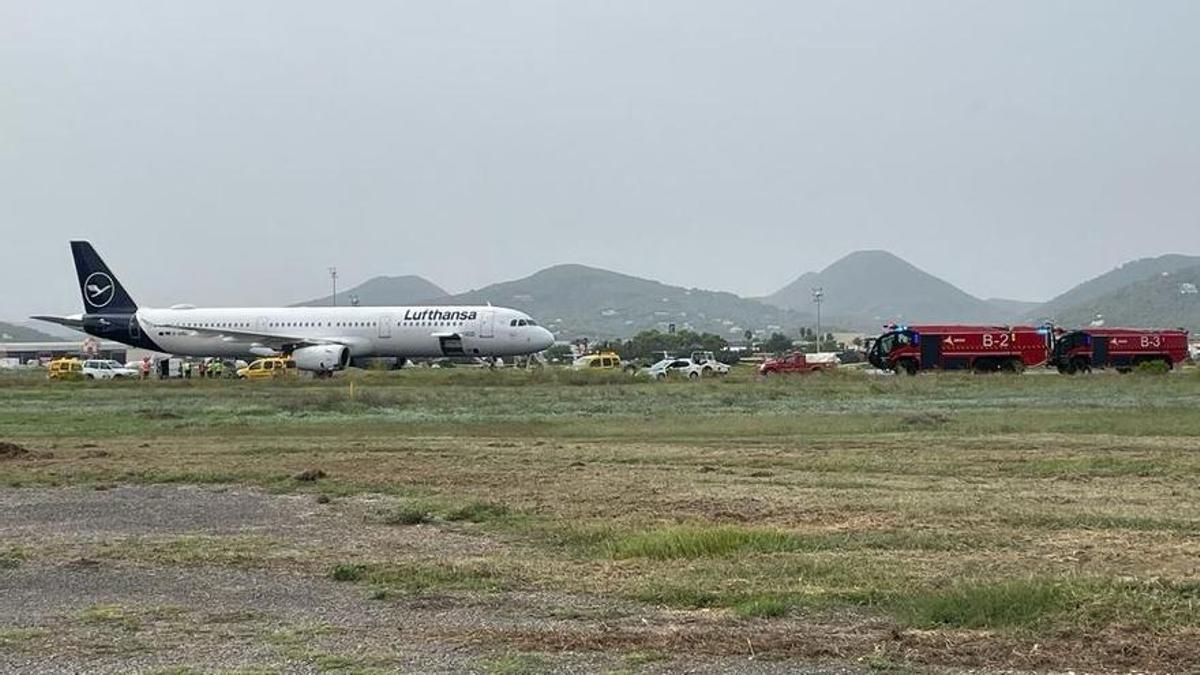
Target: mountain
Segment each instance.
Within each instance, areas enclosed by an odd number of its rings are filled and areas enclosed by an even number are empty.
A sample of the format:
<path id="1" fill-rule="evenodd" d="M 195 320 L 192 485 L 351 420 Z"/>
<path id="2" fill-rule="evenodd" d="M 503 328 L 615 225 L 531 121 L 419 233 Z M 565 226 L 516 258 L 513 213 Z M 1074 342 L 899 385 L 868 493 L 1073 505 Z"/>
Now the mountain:
<path id="1" fill-rule="evenodd" d="M 1175 254 L 1169 254 L 1156 257 L 1138 259 L 1126 263 L 1115 269 L 1080 284 L 1046 302 L 1030 316 L 1035 319 L 1049 318 L 1061 325 L 1066 325 L 1060 314 L 1076 308 L 1086 308 L 1090 303 L 1132 284 L 1159 276 L 1164 273 L 1174 273 L 1200 264 L 1200 257 Z"/>
<path id="2" fill-rule="evenodd" d="M 60 341 L 61 338 L 39 330 L 12 323 L 0 322 L 0 341 L 7 342 L 49 342 Z M 81 339 L 84 337 L 79 333 L 74 333 L 75 339 Z"/>
<path id="3" fill-rule="evenodd" d="M 811 288 L 823 287 L 824 299 L 822 306 L 823 322 L 861 329 L 876 329 L 883 323 L 891 321 L 932 322 L 1003 322 L 1013 318 L 1009 311 L 968 294 L 949 283 L 925 272 L 891 253 L 879 250 L 867 250 L 850 253 L 818 273 L 807 272 L 763 301 L 783 308 L 809 310 L 813 306 Z"/>
<path id="4" fill-rule="evenodd" d="M 1128 283 L 1100 295 L 1064 308 L 1057 309 L 1053 315 L 1055 323 L 1062 326 L 1085 326 L 1101 313 L 1107 326 L 1156 327 L 1164 328 L 1185 327 L 1194 333 L 1200 330 L 1200 263 L 1183 269 L 1165 271 Z"/>
<path id="5" fill-rule="evenodd" d="M 495 304 L 525 311 L 551 329 L 559 339 L 627 337 L 646 329 L 666 330 L 671 322 L 678 328 L 715 333 L 727 338 L 739 338 L 746 329 L 795 332 L 799 327 L 813 324 L 811 314 L 782 309 L 729 293 L 671 286 L 659 282 L 577 264 L 563 264 L 542 270 L 526 278 L 500 283 L 442 299 L 436 304 Z"/>
<path id="6" fill-rule="evenodd" d="M 375 277 L 357 286 L 338 293 L 338 303 L 342 305 L 350 304 L 351 298 L 357 298 L 359 306 L 386 306 L 422 303 L 439 300 L 446 297 L 448 293 L 437 285 L 421 277 L 413 275 L 391 277 L 385 276 Z M 299 303 L 292 306 L 326 306 L 331 304 L 332 295 Z"/>

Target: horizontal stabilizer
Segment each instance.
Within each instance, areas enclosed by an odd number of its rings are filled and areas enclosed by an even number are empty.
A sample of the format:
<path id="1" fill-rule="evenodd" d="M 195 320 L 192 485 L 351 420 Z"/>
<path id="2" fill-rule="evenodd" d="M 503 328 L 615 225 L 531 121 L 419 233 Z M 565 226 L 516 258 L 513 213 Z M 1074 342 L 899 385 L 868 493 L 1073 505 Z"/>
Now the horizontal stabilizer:
<path id="1" fill-rule="evenodd" d="M 84 329 L 82 315 L 65 316 L 35 315 L 30 317 L 31 319 L 53 323 L 82 332 Z"/>

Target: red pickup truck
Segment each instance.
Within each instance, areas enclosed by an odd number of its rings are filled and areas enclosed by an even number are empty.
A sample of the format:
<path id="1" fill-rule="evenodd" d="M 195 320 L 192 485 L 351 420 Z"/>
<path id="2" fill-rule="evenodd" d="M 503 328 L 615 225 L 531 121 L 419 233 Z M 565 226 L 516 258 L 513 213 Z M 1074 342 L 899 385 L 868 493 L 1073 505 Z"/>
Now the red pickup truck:
<path id="1" fill-rule="evenodd" d="M 766 360 L 759 368 L 759 373 L 764 376 L 775 374 L 794 373 L 809 373 L 835 369 L 839 362 L 835 354 L 809 354 L 794 352 L 781 357 Z"/>

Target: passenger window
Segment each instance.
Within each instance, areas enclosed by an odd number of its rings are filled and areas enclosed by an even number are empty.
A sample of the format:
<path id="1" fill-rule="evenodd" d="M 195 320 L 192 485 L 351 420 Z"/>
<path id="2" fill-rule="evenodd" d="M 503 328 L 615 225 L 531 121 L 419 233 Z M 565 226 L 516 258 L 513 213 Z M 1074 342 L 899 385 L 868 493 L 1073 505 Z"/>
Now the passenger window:
<path id="1" fill-rule="evenodd" d="M 589 364 L 589 367 L 596 367 L 598 368 L 602 366 L 601 359 L 592 359 Z"/>

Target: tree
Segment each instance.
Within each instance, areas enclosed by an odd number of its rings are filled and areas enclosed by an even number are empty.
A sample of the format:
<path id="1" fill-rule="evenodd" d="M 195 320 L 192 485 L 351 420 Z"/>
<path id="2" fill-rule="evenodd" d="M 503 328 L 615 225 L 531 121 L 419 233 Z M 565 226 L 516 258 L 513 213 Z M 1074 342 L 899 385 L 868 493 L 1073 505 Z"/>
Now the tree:
<path id="1" fill-rule="evenodd" d="M 570 345 L 560 344 L 549 347 L 543 354 L 550 363 L 570 362 L 572 359 L 572 350 Z"/>
<path id="2" fill-rule="evenodd" d="M 697 333 L 693 331 L 685 330 L 674 333 L 664 333 L 657 330 L 649 330 L 638 333 L 626 341 L 615 341 L 609 345 L 616 350 L 624 360 L 657 360 L 665 352 L 680 355 L 685 355 L 696 350 L 712 351 L 716 354 L 727 350 L 728 344 L 724 338 L 710 333 Z"/>
<path id="3" fill-rule="evenodd" d="M 775 354 L 782 354 L 793 349 L 793 343 L 792 339 L 781 333 L 775 332 L 767 340 L 762 343 L 761 348 L 764 351 Z"/>

